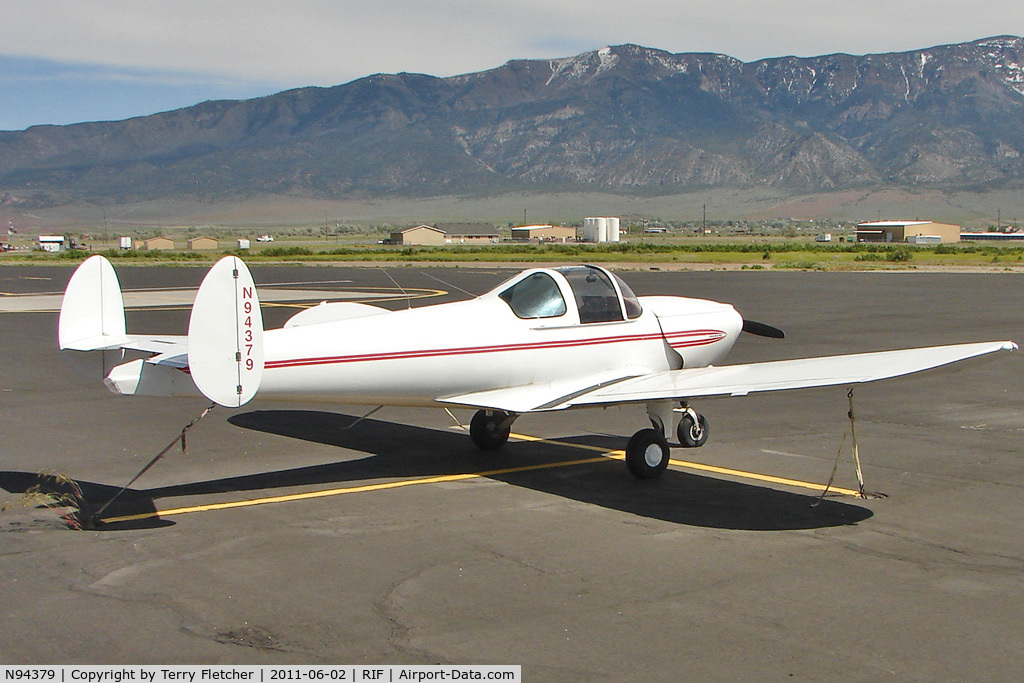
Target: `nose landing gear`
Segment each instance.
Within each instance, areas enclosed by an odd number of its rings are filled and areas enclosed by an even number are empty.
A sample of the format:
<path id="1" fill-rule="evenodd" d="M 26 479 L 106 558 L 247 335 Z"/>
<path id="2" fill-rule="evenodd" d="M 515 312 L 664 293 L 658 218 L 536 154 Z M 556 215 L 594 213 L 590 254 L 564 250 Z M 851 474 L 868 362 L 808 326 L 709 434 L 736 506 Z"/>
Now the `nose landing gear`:
<path id="1" fill-rule="evenodd" d="M 683 414 L 677 428 L 677 436 L 680 444 L 685 447 L 700 447 L 707 441 L 709 434 L 708 422 L 706 417 L 688 408 Z"/>

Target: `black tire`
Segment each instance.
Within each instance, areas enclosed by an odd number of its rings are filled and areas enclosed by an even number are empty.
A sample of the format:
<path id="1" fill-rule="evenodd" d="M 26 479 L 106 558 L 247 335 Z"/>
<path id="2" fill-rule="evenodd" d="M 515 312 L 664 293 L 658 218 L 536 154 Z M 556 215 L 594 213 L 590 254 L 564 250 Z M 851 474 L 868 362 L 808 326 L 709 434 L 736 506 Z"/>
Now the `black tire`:
<path id="1" fill-rule="evenodd" d="M 489 415 L 487 411 L 479 410 L 474 415 L 470 423 L 470 436 L 473 442 L 480 450 L 491 451 L 501 448 L 508 440 L 511 429 L 511 424 L 499 430 L 499 425 L 507 419 L 508 415 L 497 410 Z"/>
<path id="2" fill-rule="evenodd" d="M 637 432 L 630 439 L 626 448 L 626 464 L 631 474 L 640 479 L 650 479 L 659 477 L 667 467 L 670 457 L 670 451 L 668 443 L 659 431 L 654 429 L 645 429 Z"/>
<path id="3" fill-rule="evenodd" d="M 685 447 L 691 448 L 703 446 L 707 441 L 709 434 L 709 428 L 707 419 L 703 415 L 698 414 L 696 424 L 689 413 L 684 413 L 677 428 L 677 434 L 680 444 Z"/>

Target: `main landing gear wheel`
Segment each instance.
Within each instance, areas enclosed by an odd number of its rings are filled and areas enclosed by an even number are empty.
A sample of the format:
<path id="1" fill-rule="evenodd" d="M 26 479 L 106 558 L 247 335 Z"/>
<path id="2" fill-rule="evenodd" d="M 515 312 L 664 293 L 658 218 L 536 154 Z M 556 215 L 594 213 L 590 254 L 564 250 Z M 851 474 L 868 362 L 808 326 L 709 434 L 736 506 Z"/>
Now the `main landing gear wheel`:
<path id="1" fill-rule="evenodd" d="M 660 476 L 667 467 L 670 456 L 669 446 L 665 438 L 657 429 L 643 429 L 634 434 L 630 439 L 626 448 L 626 463 L 629 470 L 635 477 L 642 479 L 652 479 Z"/>
<path id="2" fill-rule="evenodd" d="M 500 411 L 491 411 L 479 410 L 474 415 L 470 423 L 470 436 L 473 442 L 479 449 L 487 451 L 499 449 L 506 443 L 509 437 L 511 428 L 511 421 L 508 414 Z"/>
<path id="3" fill-rule="evenodd" d="M 708 420 L 702 415 L 698 413 L 696 422 L 690 413 L 684 413 L 679 423 L 677 430 L 677 436 L 681 445 L 689 448 L 702 446 L 708 439 L 709 433 Z"/>

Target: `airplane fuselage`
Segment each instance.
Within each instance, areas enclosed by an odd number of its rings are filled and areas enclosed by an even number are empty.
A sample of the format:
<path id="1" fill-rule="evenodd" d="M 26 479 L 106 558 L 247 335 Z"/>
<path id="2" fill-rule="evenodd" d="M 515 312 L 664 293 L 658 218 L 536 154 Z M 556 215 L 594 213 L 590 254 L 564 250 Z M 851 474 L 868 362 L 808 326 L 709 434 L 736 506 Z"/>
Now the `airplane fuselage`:
<path id="1" fill-rule="evenodd" d="M 437 406 L 439 399 L 495 389 L 567 381 L 581 376 L 622 378 L 624 371 L 637 375 L 683 367 L 701 367 L 719 362 L 730 351 L 743 321 L 730 305 L 678 297 L 639 297 L 641 313 L 633 318 L 583 323 L 570 287 L 554 274 L 565 304 L 564 313 L 545 317 L 522 318 L 499 296 L 517 283 L 516 277 L 494 291 L 471 300 L 392 312 L 383 311 L 335 321 L 303 324 L 265 332 L 265 367 L 259 395 L 271 397 L 307 397 L 314 400 L 361 404 Z"/>

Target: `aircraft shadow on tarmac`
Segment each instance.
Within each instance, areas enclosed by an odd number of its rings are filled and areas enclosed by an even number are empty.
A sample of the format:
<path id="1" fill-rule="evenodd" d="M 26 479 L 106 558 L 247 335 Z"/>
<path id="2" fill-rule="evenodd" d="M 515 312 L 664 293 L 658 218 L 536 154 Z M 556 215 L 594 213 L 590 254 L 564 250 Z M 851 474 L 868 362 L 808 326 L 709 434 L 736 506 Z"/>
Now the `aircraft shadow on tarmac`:
<path id="1" fill-rule="evenodd" d="M 142 519 L 102 526 L 111 529 L 140 528 L 173 524 L 156 516 L 155 501 L 179 497 L 359 482 L 366 480 L 427 477 L 537 466 L 537 469 L 486 475 L 491 479 L 577 501 L 674 523 L 700 527 L 743 530 L 789 530 L 821 528 L 854 524 L 872 516 L 870 509 L 829 498 L 812 508 L 817 497 L 669 469 L 656 481 L 639 481 L 630 476 L 621 461 L 540 468 L 545 465 L 593 458 L 595 454 L 565 444 L 511 441 L 497 452 L 479 452 L 464 432 L 430 429 L 366 418 L 348 429 L 344 427 L 358 419 L 344 414 L 303 410 L 266 410 L 236 414 L 227 420 L 238 427 L 366 453 L 366 457 L 304 467 L 149 489 L 128 489 L 103 516 L 151 515 Z M 18 493 L 39 482 L 36 474 L 0 471 L 0 487 Z M 117 492 L 119 487 L 87 482 L 78 482 L 89 505 L 100 506 Z M 624 438 L 590 435 L 557 439 L 566 443 L 620 450 Z"/>

